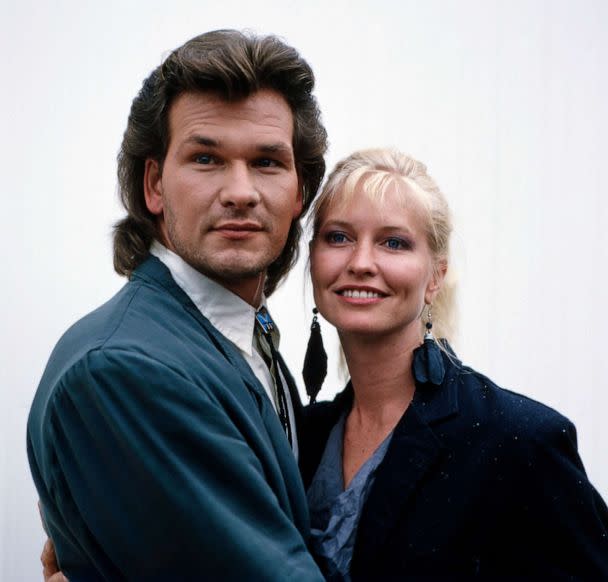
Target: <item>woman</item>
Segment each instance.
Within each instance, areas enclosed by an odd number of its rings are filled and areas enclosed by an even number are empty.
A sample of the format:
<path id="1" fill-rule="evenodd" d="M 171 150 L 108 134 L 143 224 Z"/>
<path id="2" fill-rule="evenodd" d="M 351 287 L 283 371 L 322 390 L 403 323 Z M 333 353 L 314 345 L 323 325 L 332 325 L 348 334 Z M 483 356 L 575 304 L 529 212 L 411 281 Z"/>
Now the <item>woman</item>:
<path id="1" fill-rule="evenodd" d="M 608 509 L 588 481 L 576 449 L 575 426 L 554 410 L 523 396 L 502 389 L 459 361 L 447 342 L 436 342 L 431 332 L 442 335 L 450 318 L 451 294 L 445 284 L 451 226 L 449 210 L 443 196 L 421 163 L 392 150 L 370 150 L 354 153 L 336 166 L 314 206 L 310 264 L 316 305 L 323 316 L 337 328 L 350 375 L 348 386 L 333 402 L 315 404 L 308 408 L 302 439 L 301 463 L 311 509 L 312 547 L 329 579 L 384 580 L 423 577 L 533 577 L 537 579 L 608 579 Z"/>

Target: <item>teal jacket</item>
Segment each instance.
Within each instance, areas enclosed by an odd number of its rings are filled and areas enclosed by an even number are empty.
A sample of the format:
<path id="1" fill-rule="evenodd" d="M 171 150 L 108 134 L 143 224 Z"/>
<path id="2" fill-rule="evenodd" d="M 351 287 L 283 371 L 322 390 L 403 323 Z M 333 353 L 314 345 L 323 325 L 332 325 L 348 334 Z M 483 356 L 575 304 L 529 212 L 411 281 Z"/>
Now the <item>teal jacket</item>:
<path id="1" fill-rule="evenodd" d="M 27 442 L 31 471 L 41 500 L 47 531 L 54 541 L 60 566 L 71 582 L 98 580 L 323 580 L 305 545 L 309 526 L 306 501 L 296 462 L 268 397 L 237 349 L 204 318 L 157 258 L 150 257 L 135 271 L 130 281 L 109 301 L 70 328 L 53 351 L 35 397 L 28 421 Z"/>

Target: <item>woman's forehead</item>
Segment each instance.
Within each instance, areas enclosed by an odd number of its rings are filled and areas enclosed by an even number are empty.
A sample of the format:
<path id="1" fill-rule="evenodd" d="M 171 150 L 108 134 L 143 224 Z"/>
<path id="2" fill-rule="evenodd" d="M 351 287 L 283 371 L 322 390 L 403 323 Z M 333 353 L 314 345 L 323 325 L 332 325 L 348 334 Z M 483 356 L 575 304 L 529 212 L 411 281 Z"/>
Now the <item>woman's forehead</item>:
<path id="1" fill-rule="evenodd" d="M 322 218 L 325 219 L 329 214 L 333 215 L 343 213 L 359 205 L 365 200 L 364 206 L 380 215 L 386 215 L 389 220 L 396 210 L 402 210 L 407 214 L 415 213 L 418 218 L 426 217 L 425 206 L 418 191 L 403 180 L 395 179 L 378 183 L 372 177 L 362 178 L 358 183 L 349 186 L 348 181 L 331 196 L 322 210 Z"/>

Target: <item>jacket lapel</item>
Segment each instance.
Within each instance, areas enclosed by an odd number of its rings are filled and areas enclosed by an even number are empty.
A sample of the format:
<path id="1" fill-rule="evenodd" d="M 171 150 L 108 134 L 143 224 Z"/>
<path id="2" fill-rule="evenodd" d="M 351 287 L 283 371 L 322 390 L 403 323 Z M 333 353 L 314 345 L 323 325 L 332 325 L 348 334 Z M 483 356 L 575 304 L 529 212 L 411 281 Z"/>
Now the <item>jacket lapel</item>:
<path id="1" fill-rule="evenodd" d="M 368 562 L 382 546 L 388 533 L 401 513 L 401 509 L 415 493 L 423 477 L 440 457 L 441 445 L 433 431 L 417 412 L 414 405 L 410 406 L 395 429 L 389 447 L 383 460 L 379 467 L 371 490 L 360 519 L 354 554 L 358 561 Z"/>
<path id="2" fill-rule="evenodd" d="M 360 564 L 369 563 L 383 545 L 387 536 L 397 521 L 402 519 L 404 508 L 418 491 L 423 478 L 439 461 L 446 451 L 433 429 L 434 425 L 458 413 L 457 388 L 456 378 L 459 367 L 455 358 L 451 360 L 444 354 L 446 372 L 441 386 L 417 385 L 414 399 L 395 428 L 389 447 L 383 460 L 379 466 L 368 498 L 364 506 L 358 527 L 358 532 L 355 544 L 353 570 Z"/>
<path id="3" fill-rule="evenodd" d="M 133 273 L 132 278 L 144 280 L 154 285 L 160 285 L 175 298 L 192 317 L 196 319 L 218 351 L 225 357 L 229 364 L 236 368 L 249 387 L 256 392 L 258 397 L 265 397 L 265 392 L 250 367 L 234 346 L 218 331 L 200 311 L 183 290 L 177 284 L 164 264 L 153 255 L 146 260 Z"/>
<path id="4" fill-rule="evenodd" d="M 252 370 L 235 346 L 212 325 L 175 281 L 166 266 L 155 256 L 151 256 L 134 271 L 132 278 L 146 281 L 149 285 L 162 286 L 197 321 L 211 342 L 226 359 L 228 364 L 234 367 L 253 396 L 258 408 L 262 422 L 266 430 L 269 445 L 275 452 L 282 479 L 280 484 L 281 490 L 287 497 L 288 502 L 284 502 L 280 494 L 279 501 L 288 515 L 305 536 L 309 530 L 309 519 L 305 496 L 296 461 L 282 428 L 280 422 L 264 389 Z M 293 393 L 297 394 L 297 388 L 288 370 L 286 375 L 295 409 L 298 403 L 298 413 L 301 414 L 301 403 L 298 397 L 294 398 Z"/>

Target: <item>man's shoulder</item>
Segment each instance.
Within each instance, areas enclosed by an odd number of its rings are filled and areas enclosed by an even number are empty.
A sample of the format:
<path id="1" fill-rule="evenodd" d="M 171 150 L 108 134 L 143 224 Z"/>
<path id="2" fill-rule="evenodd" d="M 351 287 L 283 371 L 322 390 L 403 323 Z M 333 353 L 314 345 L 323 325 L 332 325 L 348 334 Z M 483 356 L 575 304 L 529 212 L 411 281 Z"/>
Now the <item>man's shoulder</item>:
<path id="1" fill-rule="evenodd" d="M 127 283 L 109 300 L 84 316 L 69 327 L 59 340 L 50 358 L 54 360 L 68 354 L 73 358 L 77 358 L 90 351 L 105 346 L 111 347 L 136 338 L 139 345 L 154 338 L 154 334 L 146 330 L 151 327 L 162 326 L 165 318 L 173 319 L 180 310 L 177 302 L 173 301 L 162 288 L 153 286 L 141 280 L 134 280 Z"/>
<path id="2" fill-rule="evenodd" d="M 62 335 L 51 357 L 52 361 L 66 352 L 73 358 L 100 347 L 121 349 L 136 344 L 140 346 L 161 341 L 166 346 L 168 336 L 180 336 L 176 328 L 197 325 L 187 307 L 189 300 L 173 280 L 168 270 L 154 257 L 150 257 L 135 270 L 131 278 L 112 298 L 77 321 Z"/>
<path id="3" fill-rule="evenodd" d="M 211 337 L 212 327 L 186 307 L 185 301 L 157 282 L 143 277 L 134 277 L 108 301 L 73 324 L 58 341 L 50 357 L 39 386 L 39 391 L 50 393 L 70 371 L 90 369 L 94 362 L 104 361 L 111 353 L 113 361 L 130 361 L 133 357 L 146 362 L 148 366 L 181 367 L 193 366 L 191 360 L 200 362 L 220 357 Z"/>

